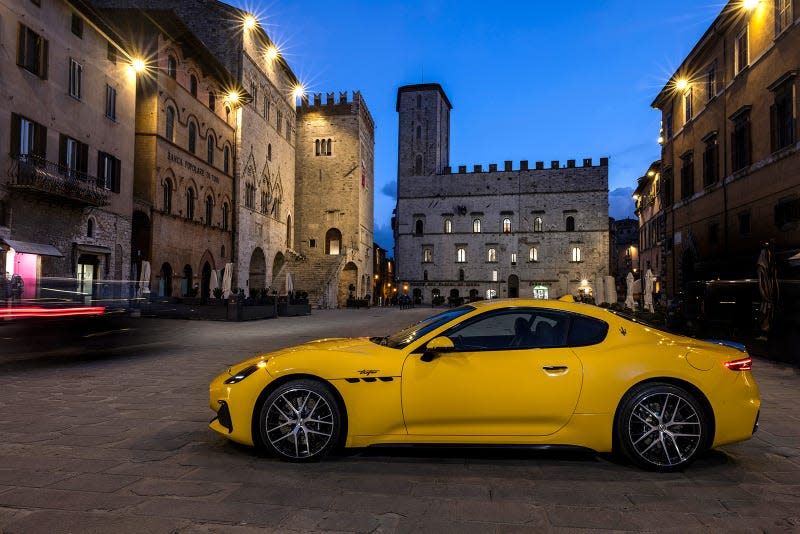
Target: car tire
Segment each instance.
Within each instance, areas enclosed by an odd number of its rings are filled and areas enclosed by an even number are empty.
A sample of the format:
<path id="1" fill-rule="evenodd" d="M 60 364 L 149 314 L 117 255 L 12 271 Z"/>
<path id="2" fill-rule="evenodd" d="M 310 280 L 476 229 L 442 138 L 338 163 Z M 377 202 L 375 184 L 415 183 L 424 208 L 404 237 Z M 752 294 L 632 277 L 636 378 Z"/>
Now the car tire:
<path id="1" fill-rule="evenodd" d="M 258 423 L 261 440 L 266 449 L 283 460 L 298 462 L 319 460 L 338 445 L 343 424 L 341 411 L 336 398 L 327 385 L 313 380 L 294 380 L 281 385 L 266 398 L 261 407 Z"/>
<path id="2" fill-rule="evenodd" d="M 615 424 L 616 439 L 621 451 L 628 460 L 637 466 L 647 470 L 667 472 L 681 470 L 693 462 L 708 446 L 710 427 L 706 412 L 693 394 L 682 388 L 664 383 L 645 383 L 632 388 L 621 401 Z"/>

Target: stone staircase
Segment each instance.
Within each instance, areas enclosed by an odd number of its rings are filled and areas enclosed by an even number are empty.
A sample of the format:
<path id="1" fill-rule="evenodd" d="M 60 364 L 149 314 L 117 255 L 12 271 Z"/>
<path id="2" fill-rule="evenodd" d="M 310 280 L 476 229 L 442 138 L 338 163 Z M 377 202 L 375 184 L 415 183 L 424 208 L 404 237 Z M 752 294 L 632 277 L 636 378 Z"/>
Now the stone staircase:
<path id="1" fill-rule="evenodd" d="M 281 294 L 287 294 L 286 281 L 286 273 L 292 273 L 294 290 L 299 291 L 306 291 L 312 308 L 335 308 L 337 304 L 336 299 L 336 291 L 339 281 L 339 276 L 346 262 L 346 255 L 332 256 L 325 256 L 311 260 L 302 255 L 288 251 L 285 262 L 278 272 L 274 273 L 272 286 Z"/>

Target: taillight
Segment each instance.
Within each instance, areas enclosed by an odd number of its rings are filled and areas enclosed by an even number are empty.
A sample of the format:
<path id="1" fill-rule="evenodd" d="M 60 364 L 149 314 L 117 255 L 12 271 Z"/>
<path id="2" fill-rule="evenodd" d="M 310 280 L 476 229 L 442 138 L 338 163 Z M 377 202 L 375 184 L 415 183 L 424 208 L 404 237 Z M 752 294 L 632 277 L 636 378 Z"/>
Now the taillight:
<path id="1" fill-rule="evenodd" d="M 751 356 L 746 358 L 740 359 L 725 362 L 725 367 L 731 370 L 736 371 L 748 371 L 752 369 L 752 360 Z"/>

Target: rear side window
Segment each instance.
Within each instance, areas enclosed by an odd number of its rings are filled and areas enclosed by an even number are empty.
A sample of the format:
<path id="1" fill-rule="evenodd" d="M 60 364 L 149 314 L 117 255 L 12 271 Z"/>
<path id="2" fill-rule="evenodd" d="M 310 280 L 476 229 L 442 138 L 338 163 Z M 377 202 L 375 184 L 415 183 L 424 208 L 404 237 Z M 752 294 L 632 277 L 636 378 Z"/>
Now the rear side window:
<path id="1" fill-rule="evenodd" d="M 567 345 L 573 347 L 594 345 L 602 342 L 606 337 L 608 330 L 608 324 L 600 320 L 583 316 L 572 316 L 572 321 L 567 341 Z"/>

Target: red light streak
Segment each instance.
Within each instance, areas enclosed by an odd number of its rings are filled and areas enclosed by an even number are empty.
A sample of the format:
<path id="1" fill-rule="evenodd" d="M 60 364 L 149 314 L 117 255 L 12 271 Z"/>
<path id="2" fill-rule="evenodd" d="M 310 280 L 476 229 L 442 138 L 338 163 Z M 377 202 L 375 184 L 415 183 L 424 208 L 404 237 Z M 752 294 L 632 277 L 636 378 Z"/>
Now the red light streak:
<path id="1" fill-rule="evenodd" d="M 10 308 L 0 308 L 0 318 L 18 318 L 41 317 L 60 317 L 77 316 L 100 315 L 105 312 L 105 307 L 90 307 L 68 308 L 53 308 L 31 307 L 14 307 Z"/>

